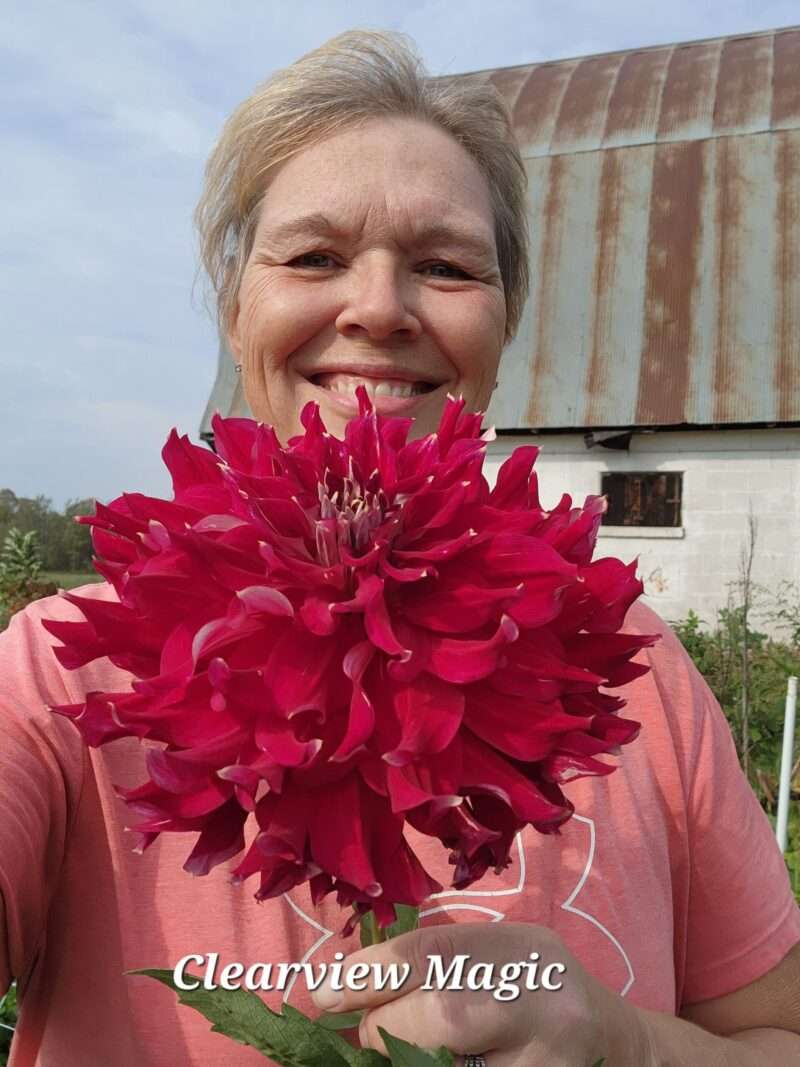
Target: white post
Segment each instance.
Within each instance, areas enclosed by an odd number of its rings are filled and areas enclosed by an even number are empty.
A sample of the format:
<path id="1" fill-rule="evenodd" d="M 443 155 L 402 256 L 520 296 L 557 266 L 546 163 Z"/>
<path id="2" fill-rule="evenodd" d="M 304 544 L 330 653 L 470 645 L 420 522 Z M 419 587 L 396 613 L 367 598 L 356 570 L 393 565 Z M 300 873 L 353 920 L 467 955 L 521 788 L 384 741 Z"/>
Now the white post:
<path id="1" fill-rule="evenodd" d="M 786 698 L 784 726 L 776 832 L 777 841 L 782 852 L 786 852 L 789 808 L 794 747 L 795 723 L 798 682 L 797 677 L 791 676 L 788 680 L 787 694 Z"/>

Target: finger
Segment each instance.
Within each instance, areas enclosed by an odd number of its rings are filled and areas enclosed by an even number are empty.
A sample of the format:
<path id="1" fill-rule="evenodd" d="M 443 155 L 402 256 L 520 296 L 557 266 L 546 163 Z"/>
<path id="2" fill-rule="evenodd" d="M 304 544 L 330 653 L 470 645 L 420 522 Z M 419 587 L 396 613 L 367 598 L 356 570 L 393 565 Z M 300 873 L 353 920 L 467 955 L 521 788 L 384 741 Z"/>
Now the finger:
<path id="1" fill-rule="evenodd" d="M 321 986 L 311 994 L 316 1007 L 328 1011 L 350 1011 L 373 1008 L 399 999 L 424 985 L 438 989 L 451 982 L 455 971 L 469 969 L 473 962 L 489 965 L 517 961 L 528 967 L 533 966 L 530 961 L 539 957 L 539 950 L 545 952 L 558 946 L 549 930 L 530 924 L 512 924 L 459 923 L 434 925 L 406 933 L 390 940 L 352 953 L 344 962 L 341 982 L 334 985 L 329 974 Z"/>
<path id="2" fill-rule="evenodd" d="M 446 1047 L 455 1054 L 521 1046 L 529 1039 L 527 1013 L 514 1012 L 490 997 L 483 990 L 453 989 L 431 990 L 419 988 L 406 996 L 373 1008 L 366 1012 L 359 1027 L 359 1037 L 362 1045 L 386 1053 L 385 1045 L 380 1033 L 380 1028 L 395 1036 L 425 1048 Z"/>
<path id="3" fill-rule="evenodd" d="M 432 957 L 445 961 L 445 967 L 458 952 L 469 953 L 468 947 L 456 948 L 456 940 L 464 940 L 465 924 L 459 927 L 452 925 L 438 925 L 412 931 L 385 942 L 367 947 L 348 955 L 343 963 L 342 980 L 335 987 L 329 974 L 319 988 L 310 993 L 316 1008 L 327 1011 L 346 1012 L 375 1007 L 407 996 L 428 981 Z M 453 936 L 458 928 L 462 934 Z M 481 928 L 484 924 L 473 924 Z"/>

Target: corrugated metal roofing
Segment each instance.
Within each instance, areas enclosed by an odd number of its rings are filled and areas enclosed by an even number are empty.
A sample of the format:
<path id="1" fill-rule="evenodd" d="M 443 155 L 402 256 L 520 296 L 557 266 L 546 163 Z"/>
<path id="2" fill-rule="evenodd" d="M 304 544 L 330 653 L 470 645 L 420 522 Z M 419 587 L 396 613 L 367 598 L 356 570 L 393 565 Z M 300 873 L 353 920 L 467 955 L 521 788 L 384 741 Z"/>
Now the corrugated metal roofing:
<path id="1" fill-rule="evenodd" d="M 517 337 L 505 352 L 489 416 L 500 430 L 800 422 L 800 27 L 770 32 L 459 75 L 493 82 L 509 104 L 528 173 L 532 289 Z"/>

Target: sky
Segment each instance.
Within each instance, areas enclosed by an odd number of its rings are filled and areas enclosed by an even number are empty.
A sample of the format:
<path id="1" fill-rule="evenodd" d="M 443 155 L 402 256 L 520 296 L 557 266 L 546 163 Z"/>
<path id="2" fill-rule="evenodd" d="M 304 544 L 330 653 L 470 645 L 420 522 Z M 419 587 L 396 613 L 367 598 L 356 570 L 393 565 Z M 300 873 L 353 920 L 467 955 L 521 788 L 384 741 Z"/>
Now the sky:
<path id="1" fill-rule="evenodd" d="M 159 453 L 172 427 L 195 440 L 215 375 L 218 345 L 215 321 L 205 308 L 191 218 L 201 187 L 204 165 L 227 116 L 261 81 L 342 30 L 357 28 L 398 30 L 412 37 L 432 75 L 457 73 L 779 27 L 800 23 L 799 1 L 677 0 L 659 5 L 623 0 L 592 3 L 579 0 L 413 0 L 366 3 L 361 0 L 136 0 L 18 0 L 4 8 L 0 41 L 0 320 L 0 485 L 28 498 L 42 493 L 60 510 L 68 500 L 95 497 L 106 502 L 126 490 L 171 498 L 170 478 Z"/>

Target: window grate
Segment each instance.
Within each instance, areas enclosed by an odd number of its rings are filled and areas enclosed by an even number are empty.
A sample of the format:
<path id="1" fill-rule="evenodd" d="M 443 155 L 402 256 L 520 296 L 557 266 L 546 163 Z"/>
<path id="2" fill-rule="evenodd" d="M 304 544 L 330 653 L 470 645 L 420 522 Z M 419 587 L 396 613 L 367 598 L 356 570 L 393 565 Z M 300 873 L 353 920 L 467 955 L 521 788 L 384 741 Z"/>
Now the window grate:
<path id="1" fill-rule="evenodd" d="M 604 472 L 601 476 L 601 493 L 607 497 L 608 508 L 602 519 L 602 525 L 617 526 L 680 527 L 682 517 L 682 472 Z"/>

